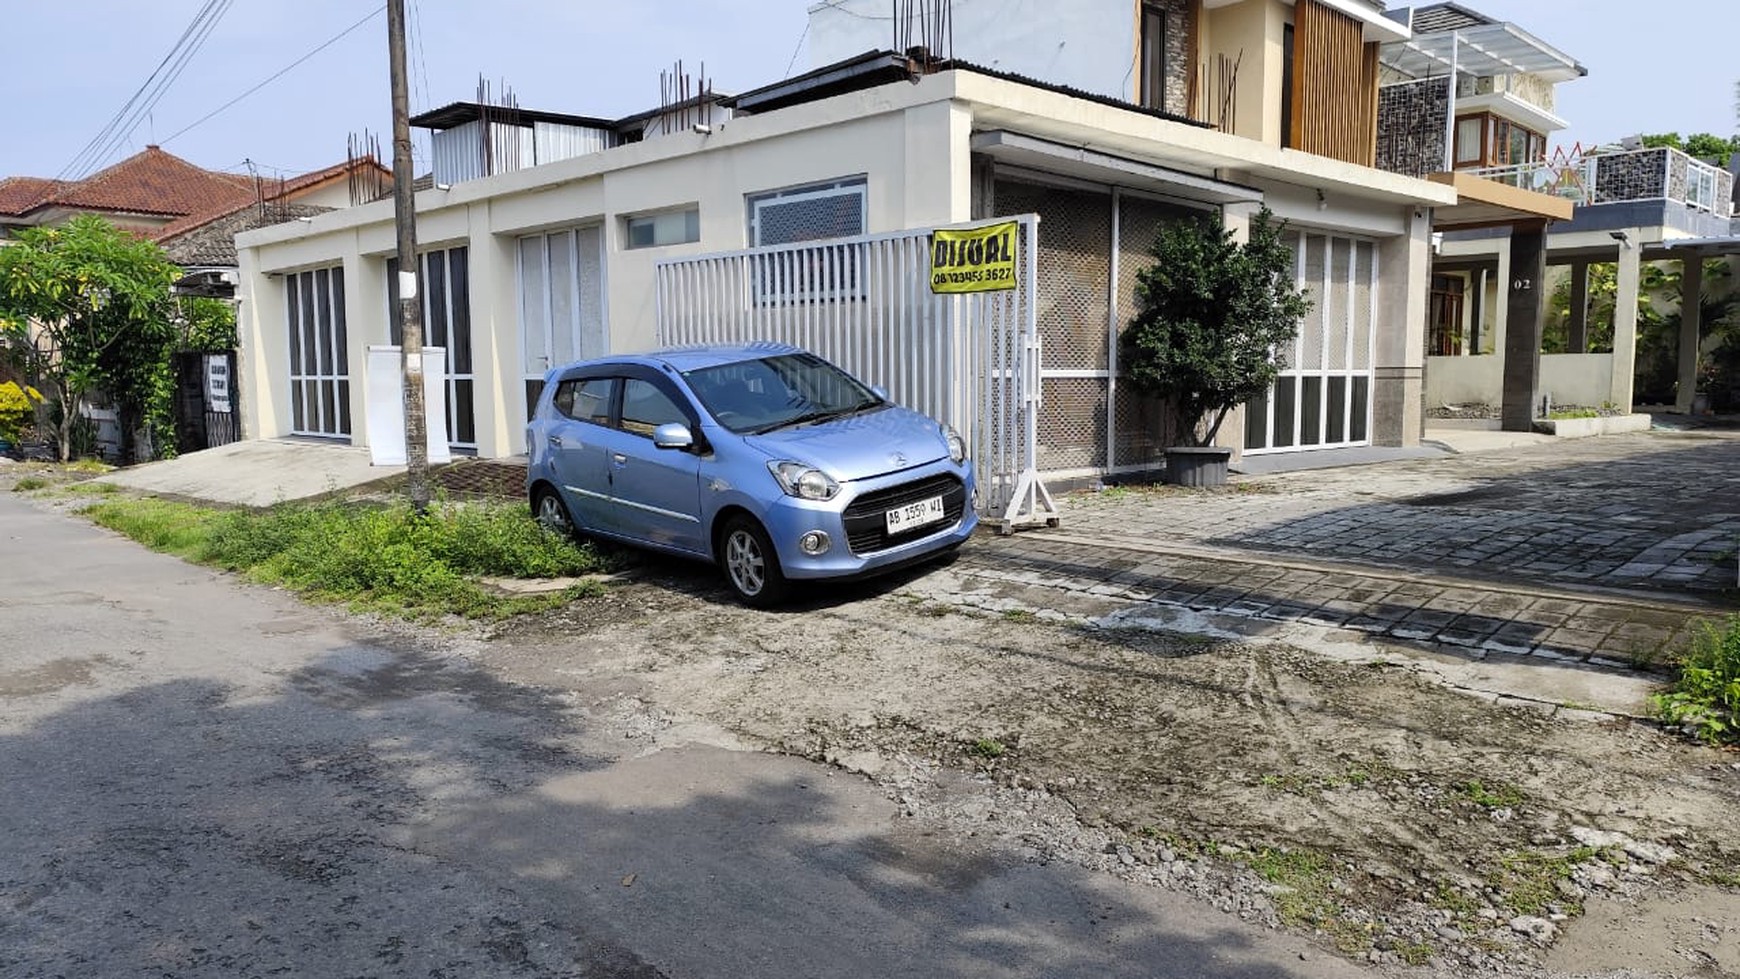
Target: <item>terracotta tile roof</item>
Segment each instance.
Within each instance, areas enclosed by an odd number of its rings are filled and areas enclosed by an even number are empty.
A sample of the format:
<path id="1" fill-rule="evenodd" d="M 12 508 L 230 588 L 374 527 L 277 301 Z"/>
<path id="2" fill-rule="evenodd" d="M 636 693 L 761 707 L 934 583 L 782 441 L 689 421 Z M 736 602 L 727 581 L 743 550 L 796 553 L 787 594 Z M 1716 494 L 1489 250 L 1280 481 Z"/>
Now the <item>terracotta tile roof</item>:
<path id="1" fill-rule="evenodd" d="M 67 186 L 54 195 L 49 203 L 75 209 L 104 210 L 179 216 L 242 204 L 254 199 L 251 189 L 233 175 L 206 170 L 153 146 L 84 180 Z"/>
<path id="2" fill-rule="evenodd" d="M 20 176 L 0 178 L 0 215 L 21 215 L 32 209 L 65 185 L 60 182 L 41 178 Z"/>
<path id="3" fill-rule="evenodd" d="M 281 186 L 267 185 L 268 199 L 278 199 L 346 175 L 353 165 L 351 161 L 345 161 L 329 167 L 285 180 Z M 377 170 L 390 182 L 392 174 L 391 170 L 378 162 L 365 158 L 356 162 L 357 167 L 364 168 L 372 167 Z"/>

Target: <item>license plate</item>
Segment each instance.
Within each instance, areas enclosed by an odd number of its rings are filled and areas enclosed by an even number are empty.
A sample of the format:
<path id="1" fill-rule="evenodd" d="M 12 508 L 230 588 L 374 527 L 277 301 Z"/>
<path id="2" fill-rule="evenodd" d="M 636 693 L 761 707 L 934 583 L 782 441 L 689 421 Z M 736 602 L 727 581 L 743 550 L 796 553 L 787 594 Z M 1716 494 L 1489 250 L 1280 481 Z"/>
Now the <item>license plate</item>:
<path id="1" fill-rule="evenodd" d="M 891 535 L 923 525 L 943 520 L 945 516 L 943 499 L 940 495 L 886 511 L 886 532 Z"/>

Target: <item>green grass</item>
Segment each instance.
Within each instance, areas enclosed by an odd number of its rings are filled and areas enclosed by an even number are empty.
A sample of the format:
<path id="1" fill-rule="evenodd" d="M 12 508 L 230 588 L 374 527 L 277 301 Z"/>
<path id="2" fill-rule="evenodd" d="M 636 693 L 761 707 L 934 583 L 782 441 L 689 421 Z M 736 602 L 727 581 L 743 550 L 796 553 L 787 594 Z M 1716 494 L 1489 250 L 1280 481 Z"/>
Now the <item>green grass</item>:
<path id="1" fill-rule="evenodd" d="M 262 511 L 222 510 L 154 499 L 108 499 L 83 510 L 95 522 L 153 548 L 191 561 L 236 571 L 257 582 L 279 585 L 315 601 L 348 602 L 352 607 L 419 618 L 448 614 L 493 619 L 549 607 L 577 596 L 579 589 L 544 596 L 502 597 L 479 587 L 476 577 L 540 578 L 581 575 L 602 569 L 602 561 L 590 548 L 579 547 L 542 529 L 521 504 L 438 504 L 419 517 L 408 504 L 370 505 L 352 503 L 284 504 Z"/>
<path id="2" fill-rule="evenodd" d="M 47 488 L 51 485 L 49 480 L 34 476 L 26 476 L 17 480 L 12 487 L 13 492 L 31 492 Z"/>
<path id="3" fill-rule="evenodd" d="M 1331 937 L 1338 948 L 1347 953 L 1362 951 L 1371 944 L 1371 932 L 1342 918 L 1343 909 L 1335 898 L 1335 883 L 1326 855 L 1313 850 L 1264 847 L 1246 860 L 1247 865 L 1264 880 L 1278 888 L 1272 898 L 1278 918 L 1291 928 L 1318 929 Z"/>
<path id="4" fill-rule="evenodd" d="M 1689 728 L 1699 738 L 1711 744 L 1740 743 L 1740 616 L 1731 616 L 1719 623 L 1701 622 L 1696 628 L 1688 645 L 1674 656 L 1680 674 L 1670 689 L 1652 697 L 1652 707 L 1657 718 L 1670 725 Z"/>
<path id="5" fill-rule="evenodd" d="M 1569 410 L 1553 411 L 1547 417 L 1552 420 L 1562 420 L 1592 418 L 1599 417 L 1599 413 L 1596 409 L 1588 408 Z"/>
<path id="6" fill-rule="evenodd" d="M 1504 905 L 1515 914 L 1537 916 L 1543 914 L 1550 904 L 1559 904 L 1572 913 L 1581 913 L 1581 903 L 1565 899 L 1558 891 L 1557 882 L 1569 879 L 1575 866 L 1600 856 L 1600 851 L 1592 847 L 1579 847 L 1564 856 L 1552 856 L 1534 851 L 1516 851 L 1500 857 L 1498 871 L 1492 875 L 1492 882 L 1501 894 Z"/>
<path id="7" fill-rule="evenodd" d="M 1489 788 L 1479 780 L 1470 780 L 1459 787 L 1462 796 L 1470 802 L 1488 809 L 1512 808 L 1520 804 L 1524 798 L 1523 792 L 1513 786 L 1497 783 Z"/>
<path id="8" fill-rule="evenodd" d="M 1421 941 L 1402 945 L 1396 947 L 1396 952 L 1405 964 L 1416 967 L 1426 965 L 1436 952 L 1434 948 L 1429 942 Z"/>
<path id="9" fill-rule="evenodd" d="M 1000 741 L 992 738 L 979 738 L 969 748 L 970 753 L 978 757 L 989 760 L 1002 757 L 1008 750 L 1007 746 Z"/>

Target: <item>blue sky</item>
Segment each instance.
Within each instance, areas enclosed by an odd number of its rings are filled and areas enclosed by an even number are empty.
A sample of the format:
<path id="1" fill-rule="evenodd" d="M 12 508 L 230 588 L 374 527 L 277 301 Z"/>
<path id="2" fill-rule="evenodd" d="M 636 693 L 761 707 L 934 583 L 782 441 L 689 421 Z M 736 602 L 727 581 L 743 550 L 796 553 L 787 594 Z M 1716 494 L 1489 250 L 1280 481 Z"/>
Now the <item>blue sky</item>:
<path id="1" fill-rule="evenodd" d="M 802 44 L 809 0 L 411 0 L 413 111 L 473 97 L 479 75 L 514 89 L 523 107 L 609 116 L 649 109 L 659 101 L 659 72 L 681 59 L 692 72 L 703 62 L 719 90 L 745 90 L 809 66 Z M 203 166 L 234 170 L 250 159 L 267 175 L 313 169 L 343 160 L 347 134 L 370 129 L 390 153 L 384 14 L 374 14 L 365 24 L 241 103 L 190 129 L 186 127 L 381 7 L 378 0 L 237 0 L 153 111 L 109 156 L 111 162 L 154 141 Z M 1735 86 L 1740 74 L 1731 39 L 1740 35 L 1740 2 L 1719 0 L 1471 0 L 1465 5 L 1516 23 L 1582 61 L 1590 76 L 1560 86 L 1558 112 L 1573 125 L 1558 140 L 1607 141 L 1640 131 L 1736 131 Z M 202 5 L 201 0 L 87 0 L 73 4 L 10 1 L 4 15 L 8 53 L 4 109 L 9 137 L 0 143 L 0 175 L 55 176 L 67 167 L 151 73 Z"/>

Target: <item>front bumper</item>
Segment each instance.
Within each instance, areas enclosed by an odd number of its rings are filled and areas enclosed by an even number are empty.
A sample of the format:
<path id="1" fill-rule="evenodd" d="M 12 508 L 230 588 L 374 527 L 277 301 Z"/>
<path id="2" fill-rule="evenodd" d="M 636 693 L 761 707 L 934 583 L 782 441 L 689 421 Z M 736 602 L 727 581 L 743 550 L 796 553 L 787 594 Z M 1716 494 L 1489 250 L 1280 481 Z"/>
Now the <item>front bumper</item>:
<path id="1" fill-rule="evenodd" d="M 839 578 L 868 575 L 910 564 L 956 547 L 972 535 L 979 522 L 973 506 L 975 483 L 970 461 L 958 466 L 945 460 L 926 466 L 847 484 L 832 501 L 810 501 L 787 496 L 776 502 L 765 513 L 764 524 L 778 554 L 782 572 L 791 579 Z M 861 546 L 855 551 L 846 515 L 856 502 L 865 501 L 872 506 L 857 508 L 880 519 L 883 512 L 875 501 L 883 499 L 902 500 L 901 490 L 937 481 L 942 477 L 958 478 L 962 495 L 959 512 L 909 538 L 903 536 L 893 541 L 868 543 L 863 532 L 864 518 L 853 520 Z M 813 530 L 828 534 L 830 547 L 820 555 L 807 554 L 799 547 L 800 538 Z"/>

